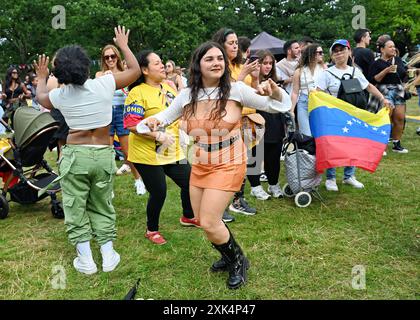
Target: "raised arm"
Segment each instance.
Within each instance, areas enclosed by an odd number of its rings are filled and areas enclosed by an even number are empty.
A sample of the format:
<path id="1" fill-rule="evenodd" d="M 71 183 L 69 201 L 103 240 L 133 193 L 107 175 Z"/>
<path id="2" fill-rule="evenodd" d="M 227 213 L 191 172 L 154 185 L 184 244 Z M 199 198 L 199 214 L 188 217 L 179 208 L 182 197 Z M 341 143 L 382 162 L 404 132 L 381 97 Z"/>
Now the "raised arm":
<path id="1" fill-rule="evenodd" d="M 53 106 L 49 98 L 49 94 L 47 88 L 47 80 L 49 76 L 48 63 L 49 65 L 49 57 L 46 57 L 44 53 L 38 57 L 38 62 L 35 61 L 33 62 L 38 79 L 38 84 L 36 92 L 36 99 L 44 108 L 52 110 Z"/>
<path id="2" fill-rule="evenodd" d="M 271 79 L 269 79 L 258 86 L 257 92 L 253 89 L 249 87 L 242 83 L 238 83 L 238 87 L 240 96 L 241 104 L 247 106 L 254 108 L 258 110 L 263 111 L 270 113 L 277 113 L 281 112 L 283 113 L 289 111 L 291 108 L 291 101 L 290 96 Z"/>
<path id="3" fill-rule="evenodd" d="M 116 89 L 120 89 L 125 87 L 132 83 L 140 77 L 141 71 L 137 60 L 128 45 L 128 39 L 130 30 L 126 31 L 124 25 L 122 28 L 119 26 L 114 29 L 115 33 L 114 41 L 116 45 L 120 48 L 125 58 L 127 65 L 127 69 L 122 72 L 114 74 L 116 85 Z"/>

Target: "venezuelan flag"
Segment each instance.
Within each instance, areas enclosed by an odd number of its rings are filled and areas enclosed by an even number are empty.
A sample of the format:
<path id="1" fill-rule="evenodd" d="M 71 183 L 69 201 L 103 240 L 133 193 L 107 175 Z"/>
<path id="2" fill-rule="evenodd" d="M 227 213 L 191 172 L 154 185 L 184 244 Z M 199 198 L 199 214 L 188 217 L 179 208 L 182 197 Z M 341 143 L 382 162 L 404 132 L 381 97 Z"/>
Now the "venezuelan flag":
<path id="1" fill-rule="evenodd" d="M 387 145 L 389 139 L 391 128 L 388 110 L 384 108 L 376 114 L 357 108 L 346 102 L 320 91 L 312 91 L 309 97 L 309 116 L 311 131 L 316 143 L 316 169 L 320 174 L 326 169 L 335 167 L 352 166 L 356 166 L 371 172 L 375 171 L 382 157 Z"/>

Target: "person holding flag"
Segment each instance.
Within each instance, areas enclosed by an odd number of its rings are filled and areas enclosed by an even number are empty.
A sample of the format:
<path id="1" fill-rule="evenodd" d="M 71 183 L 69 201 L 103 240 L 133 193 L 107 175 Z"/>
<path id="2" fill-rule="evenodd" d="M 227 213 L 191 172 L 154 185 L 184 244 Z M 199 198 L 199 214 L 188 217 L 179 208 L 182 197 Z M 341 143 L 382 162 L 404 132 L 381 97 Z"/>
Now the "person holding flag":
<path id="1" fill-rule="evenodd" d="M 376 97 L 385 105 L 389 105 L 390 103 L 379 91 L 378 89 L 367 81 L 361 70 L 355 67 L 350 67 L 347 63 L 350 57 L 351 49 L 349 41 L 345 39 L 339 39 L 334 42 L 330 48 L 330 54 L 335 63 L 335 64 L 321 73 L 318 77 L 315 82 L 317 89 L 325 92 L 335 97 L 337 97 L 341 84 L 341 80 L 345 74 L 352 75 L 352 77 L 359 81 L 362 89 L 367 91 Z M 348 184 L 355 188 L 360 189 L 364 188 L 364 185 L 355 178 L 355 166 L 345 166 L 344 173 L 343 184 Z M 336 181 L 336 167 L 329 167 L 326 174 L 327 179 L 325 184 L 327 191 L 338 191 L 338 187 Z M 312 131 L 314 122 L 310 115 L 311 131 Z M 343 127 L 344 131 L 349 128 Z"/>

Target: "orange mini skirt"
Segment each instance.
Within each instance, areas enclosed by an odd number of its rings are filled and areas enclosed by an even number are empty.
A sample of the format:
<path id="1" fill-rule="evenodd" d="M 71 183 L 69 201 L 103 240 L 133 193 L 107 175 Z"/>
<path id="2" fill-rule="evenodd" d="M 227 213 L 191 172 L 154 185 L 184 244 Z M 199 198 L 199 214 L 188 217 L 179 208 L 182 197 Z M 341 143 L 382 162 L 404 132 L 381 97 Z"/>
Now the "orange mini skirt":
<path id="1" fill-rule="evenodd" d="M 190 184 L 199 188 L 203 188 L 214 189 L 232 192 L 236 192 L 240 190 L 242 184 L 246 173 L 246 161 L 242 163 L 223 163 L 215 165 L 216 164 L 204 164 L 198 163 L 192 165 L 190 180 Z"/>

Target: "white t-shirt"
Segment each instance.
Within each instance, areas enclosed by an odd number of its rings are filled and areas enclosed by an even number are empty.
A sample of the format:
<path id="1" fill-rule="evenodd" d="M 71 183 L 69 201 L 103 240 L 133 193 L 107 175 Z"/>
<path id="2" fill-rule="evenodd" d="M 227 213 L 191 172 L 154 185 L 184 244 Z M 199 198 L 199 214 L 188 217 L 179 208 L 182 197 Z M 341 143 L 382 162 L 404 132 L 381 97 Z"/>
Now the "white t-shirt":
<path id="1" fill-rule="evenodd" d="M 336 97 L 338 93 L 341 82 L 340 80 L 336 78 L 327 71 L 329 71 L 339 78 L 341 79 L 344 74 L 352 75 L 354 67 L 347 66 L 346 70 L 339 69 L 335 66 L 333 66 L 319 74 L 319 76 L 315 79 L 315 83 L 316 87 Z M 358 79 L 361 85 L 362 89 L 366 89 L 368 87 L 369 83 L 359 68 L 355 68 L 354 77 Z M 350 77 L 346 77 L 346 79 Z"/>
<path id="2" fill-rule="evenodd" d="M 77 85 L 69 84 L 53 90 L 49 92 L 49 98 L 54 107 L 61 111 L 70 129 L 81 130 L 87 130 L 94 129 L 106 126 L 110 124 L 112 120 L 112 102 L 116 85 L 114 77 L 111 73 L 110 74 L 94 79 L 89 79 L 82 85 Z"/>
<path id="3" fill-rule="evenodd" d="M 281 88 L 280 89 L 282 96 L 282 101 L 275 100 L 267 96 L 262 96 L 256 93 L 255 89 L 247 85 L 241 81 L 232 82 L 228 100 L 238 101 L 243 106 L 245 106 L 270 113 L 285 113 L 291 109 L 291 99 L 287 92 Z M 169 125 L 182 116 L 183 110 L 184 107 L 191 102 L 191 88 L 184 88 L 172 102 L 170 106 L 163 111 L 152 116 L 165 125 Z M 215 90 L 215 88 L 206 88 L 203 93 L 203 89 L 199 91 L 197 100 L 200 101 L 208 99 L 216 100 L 218 97 L 219 89 Z M 147 126 L 144 125 L 145 119 L 136 126 L 139 133 L 145 133 L 150 131 Z M 206 93 L 210 91 L 210 96 Z"/>

